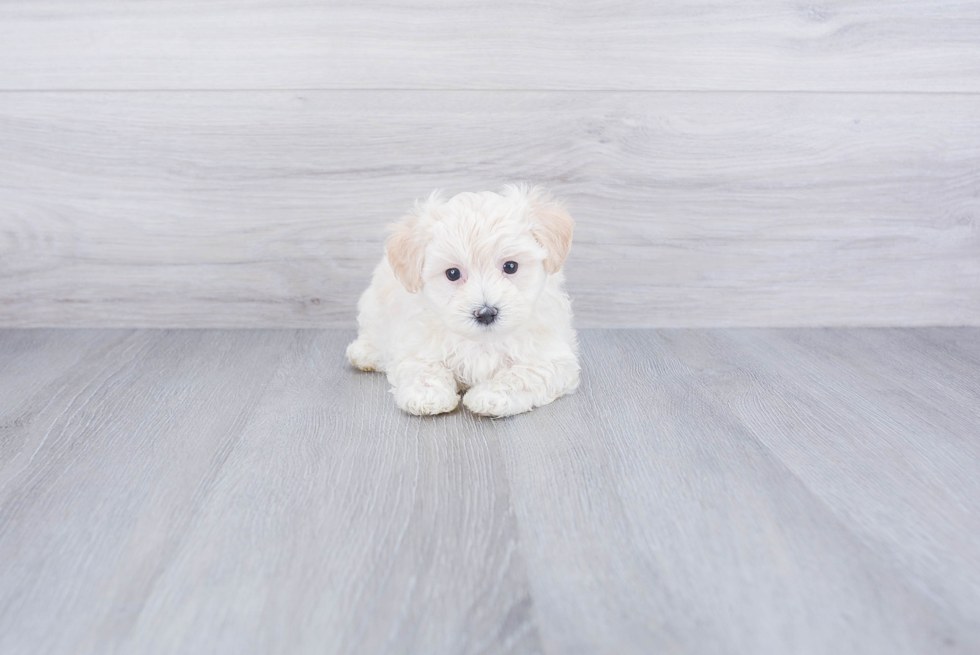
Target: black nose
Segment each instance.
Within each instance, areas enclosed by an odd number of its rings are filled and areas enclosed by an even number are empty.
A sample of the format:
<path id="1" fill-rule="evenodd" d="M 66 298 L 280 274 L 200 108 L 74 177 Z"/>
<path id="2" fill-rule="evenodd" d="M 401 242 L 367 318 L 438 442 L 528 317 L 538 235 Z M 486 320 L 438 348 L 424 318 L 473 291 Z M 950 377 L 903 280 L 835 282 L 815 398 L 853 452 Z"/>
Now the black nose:
<path id="1" fill-rule="evenodd" d="M 499 310 L 495 307 L 491 307 L 484 305 L 484 306 L 474 311 L 474 316 L 476 321 L 485 325 L 489 325 L 493 323 L 497 316 Z"/>

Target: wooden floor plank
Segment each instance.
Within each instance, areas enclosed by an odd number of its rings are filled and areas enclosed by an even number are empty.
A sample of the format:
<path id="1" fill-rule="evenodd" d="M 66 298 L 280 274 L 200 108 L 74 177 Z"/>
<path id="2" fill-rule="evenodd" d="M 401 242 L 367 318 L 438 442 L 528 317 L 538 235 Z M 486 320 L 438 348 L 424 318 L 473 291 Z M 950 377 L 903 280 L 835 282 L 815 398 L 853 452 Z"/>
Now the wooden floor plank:
<path id="1" fill-rule="evenodd" d="M 26 417 L 5 417 L 10 412 L 14 412 L 34 394 L 42 390 L 79 362 L 91 351 L 111 339 L 106 330 L 54 330 L 0 330 L 0 421 L 23 421 Z M 0 437 L 0 444 L 7 441 Z"/>
<path id="2" fill-rule="evenodd" d="M 977 371 L 980 366 L 980 340 L 976 339 L 974 330 L 968 327 L 933 327 L 926 330 L 914 330 L 914 335 L 924 340 L 933 346 L 935 355 L 942 361 L 960 371 L 964 370 L 968 373 Z"/>
<path id="3" fill-rule="evenodd" d="M 498 444 L 468 412 L 435 419 L 408 416 L 396 410 L 383 376 L 352 372 L 342 352 L 353 332 L 300 332 L 223 469 L 207 502 L 199 510 L 166 572 L 158 580 L 122 649 L 135 652 L 324 653 L 534 653 L 540 648 Z"/>
<path id="4" fill-rule="evenodd" d="M 147 595 L 166 568 L 185 531 L 257 399 L 270 380 L 283 348 L 283 335 L 275 332 L 135 332 L 120 341 L 112 331 L 105 331 L 108 347 L 49 386 L 50 398 L 34 397 L 34 403 L 19 408 L 21 416 L 42 410 L 20 426 L 17 463 L 0 478 L 0 563 L 0 652 L 104 652 L 110 649 L 138 618 Z"/>
<path id="5" fill-rule="evenodd" d="M 414 418 L 396 410 L 383 375 L 354 372 L 342 354 L 352 331 L 0 331 L 0 390 L 9 395 L 0 423 L 0 652 L 91 653 L 576 653 L 973 653 L 980 649 L 980 522 L 980 443 L 975 400 L 980 389 L 971 358 L 980 352 L 980 330 L 584 330 L 581 391 L 529 414 L 502 420 L 478 419 L 464 410 L 436 418 Z M 25 366 L 38 361 L 36 380 Z"/>
<path id="6" fill-rule="evenodd" d="M 703 386 L 741 421 L 885 563 L 966 626 L 961 639 L 980 648 L 980 493 L 980 416 L 976 396 L 980 389 L 980 372 L 957 378 L 950 367 L 928 361 L 931 354 L 908 330 L 764 330 L 756 331 L 672 331 L 664 334 L 673 354 L 695 370 Z"/>
<path id="7" fill-rule="evenodd" d="M 882 552 L 866 544 L 720 404 L 704 392 L 693 373 L 673 355 L 658 333 L 633 331 L 590 331 L 583 336 L 586 381 L 580 394 L 538 411 L 526 420 L 500 424 L 513 495 L 543 639 L 553 652 L 777 652 L 822 653 L 971 651 L 978 643 L 973 629 L 947 616 L 945 605 L 925 596 L 882 562 Z"/>

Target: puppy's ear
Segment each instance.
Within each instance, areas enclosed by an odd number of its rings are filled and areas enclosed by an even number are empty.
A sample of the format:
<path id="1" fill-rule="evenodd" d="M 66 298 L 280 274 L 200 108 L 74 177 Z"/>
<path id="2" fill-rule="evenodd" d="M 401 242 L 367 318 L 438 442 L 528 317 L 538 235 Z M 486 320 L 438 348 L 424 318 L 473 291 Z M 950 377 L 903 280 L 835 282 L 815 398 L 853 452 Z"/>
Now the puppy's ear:
<path id="1" fill-rule="evenodd" d="M 422 269 L 424 261 L 424 251 L 427 243 L 427 239 L 418 216 L 414 215 L 409 215 L 391 227 L 391 232 L 387 240 L 385 251 L 389 263 L 396 277 L 410 293 L 415 293 L 422 287 Z"/>
<path id="2" fill-rule="evenodd" d="M 535 187 L 526 191 L 530 207 L 532 226 L 532 233 L 536 240 L 549 252 L 544 262 L 544 267 L 549 274 L 554 274 L 561 269 L 571 247 L 574 227 L 574 221 L 562 204 L 554 199 L 547 192 Z"/>

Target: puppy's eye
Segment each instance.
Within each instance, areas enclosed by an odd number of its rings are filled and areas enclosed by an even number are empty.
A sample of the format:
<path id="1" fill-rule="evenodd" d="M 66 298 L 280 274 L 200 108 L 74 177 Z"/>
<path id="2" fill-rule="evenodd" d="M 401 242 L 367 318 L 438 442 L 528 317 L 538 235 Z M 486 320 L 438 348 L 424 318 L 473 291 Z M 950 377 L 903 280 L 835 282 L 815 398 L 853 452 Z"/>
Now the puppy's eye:
<path id="1" fill-rule="evenodd" d="M 451 281 L 455 281 L 459 279 L 461 274 L 459 270 L 455 268 L 451 268 L 446 270 L 446 274 L 447 278 Z"/>
<path id="2" fill-rule="evenodd" d="M 517 272 L 518 266 L 517 262 L 511 261 L 507 261 L 503 266 L 503 271 L 507 274 L 513 274 Z"/>

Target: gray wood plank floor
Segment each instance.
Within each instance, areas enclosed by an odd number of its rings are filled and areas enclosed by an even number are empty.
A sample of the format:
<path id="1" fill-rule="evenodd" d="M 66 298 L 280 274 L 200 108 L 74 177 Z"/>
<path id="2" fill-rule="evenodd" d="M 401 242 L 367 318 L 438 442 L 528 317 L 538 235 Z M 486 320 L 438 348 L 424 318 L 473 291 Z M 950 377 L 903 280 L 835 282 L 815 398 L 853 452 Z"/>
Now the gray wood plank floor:
<path id="1" fill-rule="evenodd" d="M 463 410 L 438 418 L 414 418 L 397 412 L 381 376 L 352 371 L 343 358 L 347 330 L 0 330 L 0 653 L 901 653 L 974 653 L 980 651 L 980 328 L 679 330 L 587 330 L 582 333 L 584 375 L 582 391 L 530 414 L 499 421 L 475 418 Z"/>

